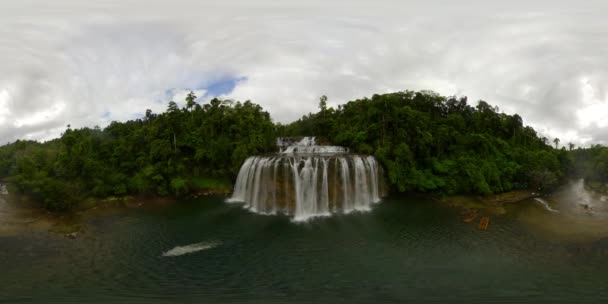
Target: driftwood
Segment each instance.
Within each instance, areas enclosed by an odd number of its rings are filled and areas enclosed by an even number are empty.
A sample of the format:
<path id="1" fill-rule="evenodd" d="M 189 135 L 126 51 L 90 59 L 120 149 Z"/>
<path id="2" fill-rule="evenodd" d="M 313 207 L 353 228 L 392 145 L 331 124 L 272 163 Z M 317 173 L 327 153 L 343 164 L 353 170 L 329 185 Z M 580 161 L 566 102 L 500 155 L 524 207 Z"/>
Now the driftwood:
<path id="1" fill-rule="evenodd" d="M 479 223 L 478 229 L 479 228 L 481 230 L 487 230 L 489 223 L 489 217 L 487 216 L 483 216 L 485 217 L 482 217 Z"/>
<path id="2" fill-rule="evenodd" d="M 472 222 L 476 217 L 477 219 L 478 213 L 475 211 L 474 211 L 470 213 L 462 220 L 467 223 Z"/>

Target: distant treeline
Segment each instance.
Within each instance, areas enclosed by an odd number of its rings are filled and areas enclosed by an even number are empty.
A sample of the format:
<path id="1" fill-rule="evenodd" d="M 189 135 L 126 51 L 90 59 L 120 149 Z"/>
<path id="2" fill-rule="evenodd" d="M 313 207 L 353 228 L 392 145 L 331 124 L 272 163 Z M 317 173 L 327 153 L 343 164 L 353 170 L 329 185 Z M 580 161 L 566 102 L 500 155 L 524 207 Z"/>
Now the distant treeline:
<path id="1" fill-rule="evenodd" d="M 584 178 L 587 182 L 587 184 L 598 190 L 608 192 L 608 148 L 600 145 L 593 145 L 589 148 L 583 149 L 579 148 L 571 151 L 572 158 L 571 175 L 577 177 Z"/>
<path id="2" fill-rule="evenodd" d="M 183 109 L 171 101 L 164 113 L 156 114 L 147 109 L 143 118 L 124 122 L 114 122 L 105 128 L 67 129 L 60 138 L 47 142 L 19 141 L 0 147 L 0 177 L 10 180 L 19 190 L 36 197 L 50 210 L 68 210 L 84 198 L 132 195 L 183 195 L 194 189 L 212 185 L 219 180 L 232 182 L 244 160 L 249 156 L 275 151 L 275 139 L 279 136 L 318 136 L 327 138 L 334 144 L 346 146 L 358 153 L 375 155 L 385 168 L 389 185 L 395 191 L 404 192 L 408 191 L 441 193 L 488 194 L 526 188 L 546 190 L 558 185 L 568 173 L 583 174 L 571 168 L 573 154 L 576 164 L 591 162 L 602 154 L 608 156 L 608 152 L 578 149 L 571 152 L 564 148 L 558 149 L 531 128 L 523 125 L 521 117 L 502 113 L 482 100 L 475 106 L 468 105 L 466 98 L 444 97 L 432 92 L 417 92 L 405 91 L 352 101 L 335 109 L 327 107 L 325 96 L 320 99 L 319 112 L 307 115 L 288 125 L 274 124 L 269 114 L 256 104 L 215 99 L 204 105 L 197 104 L 193 93 L 188 94 Z M 604 169 L 593 178 L 606 179 L 606 168 L 594 164 L 585 166 L 587 172 Z"/>

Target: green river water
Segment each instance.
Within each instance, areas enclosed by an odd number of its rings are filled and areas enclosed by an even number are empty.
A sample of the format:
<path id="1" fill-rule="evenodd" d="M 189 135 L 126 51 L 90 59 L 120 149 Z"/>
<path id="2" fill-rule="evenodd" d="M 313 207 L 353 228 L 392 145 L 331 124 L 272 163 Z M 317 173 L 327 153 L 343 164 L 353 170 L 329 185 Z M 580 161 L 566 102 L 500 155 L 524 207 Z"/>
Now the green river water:
<path id="1" fill-rule="evenodd" d="M 0 303 L 368 303 L 447 303 L 601 303 L 608 300 L 608 214 L 604 197 L 587 193 L 578 181 L 542 201 L 532 199 L 506 206 L 506 214 L 491 216 L 488 231 L 479 231 L 475 223 L 464 223 L 459 209 L 422 198 L 395 196 L 386 198 L 371 211 L 316 219 L 306 223 L 294 223 L 284 216 L 267 216 L 251 213 L 234 204 L 224 203 L 224 197 L 210 197 L 164 205 L 125 209 L 107 209 L 80 217 L 82 231 L 74 240 L 50 231 L 41 223 L 14 220 L 8 207 L 0 210 L 0 265 Z"/>

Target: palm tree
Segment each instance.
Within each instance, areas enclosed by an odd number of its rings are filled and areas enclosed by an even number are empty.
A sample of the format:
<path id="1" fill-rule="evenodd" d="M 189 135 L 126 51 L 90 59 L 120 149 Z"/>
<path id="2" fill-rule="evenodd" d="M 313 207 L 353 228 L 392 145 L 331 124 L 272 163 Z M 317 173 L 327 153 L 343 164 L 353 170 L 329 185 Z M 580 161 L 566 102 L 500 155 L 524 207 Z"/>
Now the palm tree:
<path id="1" fill-rule="evenodd" d="M 555 147 L 557 150 L 558 146 L 559 142 L 560 142 L 559 138 L 556 137 L 553 141 L 555 143 Z"/>
<path id="2" fill-rule="evenodd" d="M 572 143 L 568 143 L 569 150 L 572 151 L 575 147 L 576 146 Z"/>
<path id="3" fill-rule="evenodd" d="M 185 99 L 186 103 L 186 108 L 191 111 L 194 106 L 196 105 L 196 101 L 197 97 L 193 91 L 190 91 L 186 97 Z"/>

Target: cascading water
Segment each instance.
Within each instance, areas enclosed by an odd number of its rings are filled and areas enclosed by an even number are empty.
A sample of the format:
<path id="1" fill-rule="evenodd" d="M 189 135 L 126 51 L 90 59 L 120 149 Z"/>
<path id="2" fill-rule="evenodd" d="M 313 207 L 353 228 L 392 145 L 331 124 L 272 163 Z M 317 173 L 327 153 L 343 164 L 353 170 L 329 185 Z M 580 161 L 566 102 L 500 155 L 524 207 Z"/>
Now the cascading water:
<path id="1" fill-rule="evenodd" d="M 228 202 L 245 202 L 245 207 L 256 213 L 269 214 L 282 213 L 292 215 L 295 221 L 304 221 L 312 217 L 330 215 L 334 213 L 346 213 L 357 210 L 362 211 L 370 210 L 372 204 L 379 202 L 384 193 L 381 168 L 373 156 L 351 155 L 345 147 L 317 145 L 314 137 L 306 137 L 297 143 L 282 139 L 277 140 L 280 152 L 274 155 L 249 157 L 244 163 L 239 172 L 232 197 Z"/>

